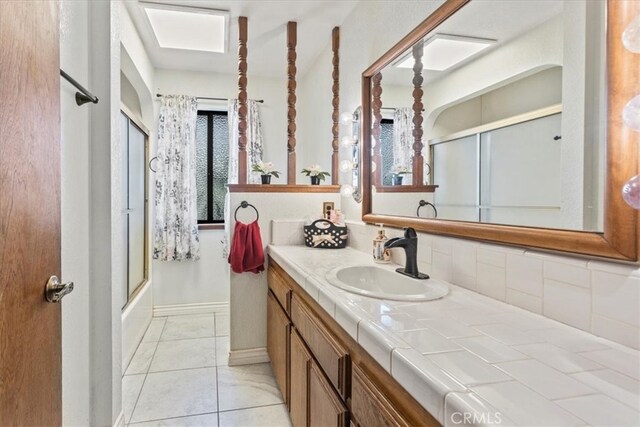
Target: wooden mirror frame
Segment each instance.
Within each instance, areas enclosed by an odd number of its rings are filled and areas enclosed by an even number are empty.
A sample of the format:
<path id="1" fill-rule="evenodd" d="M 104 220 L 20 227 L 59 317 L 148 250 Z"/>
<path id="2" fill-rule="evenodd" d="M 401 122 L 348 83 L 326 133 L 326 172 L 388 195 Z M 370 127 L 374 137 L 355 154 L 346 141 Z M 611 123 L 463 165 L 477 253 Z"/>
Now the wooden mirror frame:
<path id="1" fill-rule="evenodd" d="M 622 43 L 622 34 L 625 28 L 640 12 L 640 2 L 607 1 L 607 96 L 608 100 L 604 216 L 604 232 L 591 232 L 492 224 L 450 220 L 429 219 L 375 214 L 372 209 L 371 144 L 371 78 L 472 0 L 448 0 L 362 73 L 362 107 L 363 147 L 362 166 L 363 192 L 362 221 L 369 223 L 382 223 L 394 227 L 412 227 L 419 231 L 448 236 L 535 248 L 638 262 L 640 239 L 638 231 L 639 213 L 624 202 L 621 192 L 624 183 L 630 178 L 638 174 L 640 133 L 626 127 L 622 121 L 622 111 L 627 102 L 635 96 L 640 85 L 640 54 L 635 54 L 625 49 Z"/>

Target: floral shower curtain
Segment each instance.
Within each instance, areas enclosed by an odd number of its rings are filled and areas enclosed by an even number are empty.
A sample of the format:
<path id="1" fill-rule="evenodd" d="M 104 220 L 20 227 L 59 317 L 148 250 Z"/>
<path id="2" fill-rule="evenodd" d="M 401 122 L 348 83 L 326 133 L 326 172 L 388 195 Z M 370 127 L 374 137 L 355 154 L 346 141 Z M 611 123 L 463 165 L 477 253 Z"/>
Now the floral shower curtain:
<path id="1" fill-rule="evenodd" d="M 195 155 L 195 134 L 197 115 L 197 101 L 195 97 L 179 95 L 180 96 L 164 96 L 161 101 L 158 129 L 158 169 L 156 175 L 154 244 L 153 255 L 154 259 L 169 261 L 199 260 L 199 242 L 197 218 L 196 166 Z"/>
<path id="2" fill-rule="evenodd" d="M 255 100 L 248 100 L 247 103 L 248 110 L 247 115 L 247 167 L 248 173 L 247 182 L 250 184 L 260 183 L 260 177 L 256 174 L 250 172 L 252 165 L 262 160 L 263 151 L 262 128 L 258 105 Z M 238 114 L 239 100 L 230 98 L 228 106 L 229 151 L 229 160 L 228 183 L 238 183 L 238 143 L 239 139 L 238 124 L 239 119 Z"/>
<path id="3" fill-rule="evenodd" d="M 393 127 L 393 166 L 399 168 L 405 168 L 410 171 L 412 167 L 413 147 L 413 118 L 414 114 L 411 108 L 407 107 L 404 107 L 395 109 Z"/>

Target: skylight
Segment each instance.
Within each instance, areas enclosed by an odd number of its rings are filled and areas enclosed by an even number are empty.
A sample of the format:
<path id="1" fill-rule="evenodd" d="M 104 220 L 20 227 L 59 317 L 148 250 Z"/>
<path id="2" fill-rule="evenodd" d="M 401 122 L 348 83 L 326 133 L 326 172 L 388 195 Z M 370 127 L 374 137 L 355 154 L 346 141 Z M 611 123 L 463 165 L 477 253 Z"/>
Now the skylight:
<path id="1" fill-rule="evenodd" d="M 483 50 L 495 43 L 495 40 L 456 36 L 440 34 L 437 34 L 424 42 L 423 59 L 422 57 L 423 70 L 443 71 L 472 57 L 478 54 Z M 396 66 L 400 68 L 413 68 L 414 60 L 412 53 L 397 61 Z"/>
<path id="2" fill-rule="evenodd" d="M 216 10 L 184 7 L 151 3 L 141 3 L 159 46 L 163 48 L 225 53 L 226 49 L 228 13 Z"/>

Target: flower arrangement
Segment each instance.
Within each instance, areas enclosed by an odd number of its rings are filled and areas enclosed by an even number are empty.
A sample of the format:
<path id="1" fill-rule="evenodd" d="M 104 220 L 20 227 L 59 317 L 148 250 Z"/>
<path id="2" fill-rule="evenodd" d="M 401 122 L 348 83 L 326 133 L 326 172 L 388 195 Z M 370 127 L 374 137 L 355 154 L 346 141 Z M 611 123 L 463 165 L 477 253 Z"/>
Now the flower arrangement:
<path id="1" fill-rule="evenodd" d="M 391 169 L 391 174 L 401 176 L 399 175 L 410 174 L 411 170 L 406 166 L 400 165 L 394 165 Z"/>
<path id="2" fill-rule="evenodd" d="M 252 171 L 254 172 L 258 172 L 262 175 L 272 175 L 279 179 L 279 177 L 280 172 L 275 170 L 274 171 L 274 166 L 272 162 L 264 162 L 260 161 L 257 163 L 252 165 Z"/>
<path id="3" fill-rule="evenodd" d="M 319 181 L 324 181 L 327 176 L 330 176 L 330 173 L 322 170 L 320 166 L 316 164 L 317 165 L 312 165 L 305 168 L 303 168 L 301 172 L 305 174 L 306 176 L 311 177 L 313 182 L 313 178 L 317 178 L 315 179 Z"/>

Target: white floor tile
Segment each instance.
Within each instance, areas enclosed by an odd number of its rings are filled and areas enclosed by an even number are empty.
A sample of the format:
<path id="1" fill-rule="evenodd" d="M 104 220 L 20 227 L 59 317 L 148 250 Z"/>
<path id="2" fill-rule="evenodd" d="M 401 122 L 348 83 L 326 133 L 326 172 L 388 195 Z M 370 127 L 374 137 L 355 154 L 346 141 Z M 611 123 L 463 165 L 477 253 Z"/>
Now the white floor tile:
<path id="1" fill-rule="evenodd" d="M 160 340 L 160 337 L 165 325 L 167 318 L 163 317 L 161 318 L 154 318 L 151 322 L 141 342 L 156 342 Z"/>
<path id="2" fill-rule="evenodd" d="M 583 426 L 584 422 L 565 410 L 521 384 L 514 381 L 505 383 L 481 385 L 473 387 L 472 390 L 494 407 L 498 408 L 510 419 L 514 421 L 515 425 L 526 426 Z"/>
<path id="3" fill-rule="evenodd" d="M 219 416 L 220 426 L 225 427 L 286 427 L 291 426 L 289 415 L 285 405 L 282 404 L 239 410 L 224 412 L 220 412 Z"/>
<path id="4" fill-rule="evenodd" d="M 436 354 L 425 356 L 447 372 L 461 383 L 468 385 L 478 384 L 491 382 L 506 381 L 512 379 L 508 375 L 481 359 L 466 351 L 455 352 Z"/>
<path id="5" fill-rule="evenodd" d="M 604 395 L 599 394 L 560 400 L 556 401 L 557 404 L 579 417 L 591 425 L 596 426 L 635 427 L 640 425 L 640 413 Z"/>
<path id="6" fill-rule="evenodd" d="M 233 367 L 218 367 L 219 406 L 221 411 L 247 408 L 251 407 L 282 403 L 283 399 L 278 389 L 269 364 L 257 364 Z"/>
<path id="7" fill-rule="evenodd" d="M 153 421 L 131 424 L 132 427 L 202 427 L 214 427 L 218 426 L 218 413 L 213 413 L 211 414 L 197 415 L 193 416 L 173 418 Z"/>
<path id="8" fill-rule="evenodd" d="M 140 343 L 124 375 L 142 374 L 147 373 L 152 359 L 157 346 L 157 342 L 151 342 L 147 343 Z"/>
<path id="9" fill-rule="evenodd" d="M 215 313 L 215 335 L 219 337 L 220 336 L 228 336 L 229 334 L 230 323 L 229 322 L 229 315 L 227 314 Z"/>
<path id="10" fill-rule="evenodd" d="M 596 391 L 571 377 L 556 370 L 536 360 L 522 360 L 524 361 L 503 362 L 495 365 L 511 376 L 545 397 L 549 399 L 559 399 L 595 393 Z"/>
<path id="11" fill-rule="evenodd" d="M 213 315 L 199 315 L 197 316 L 172 316 L 167 319 L 164 330 L 161 337 L 161 341 L 195 338 L 215 337 L 215 321 Z"/>
<path id="12" fill-rule="evenodd" d="M 188 339 L 173 341 L 163 341 L 159 343 L 150 366 L 149 372 L 157 372 L 182 369 L 197 368 L 215 366 L 215 338 L 199 338 L 195 339 Z"/>
<path id="13" fill-rule="evenodd" d="M 633 408 L 640 408 L 640 382 L 632 378 L 609 369 L 577 373 L 572 375 L 572 377 L 608 396 L 624 403 Z"/>
<path id="14" fill-rule="evenodd" d="M 215 412 L 217 412 L 216 368 L 202 368 L 176 371 L 153 373 L 148 374 L 141 392 L 131 420 L 131 423 Z"/>
<path id="15" fill-rule="evenodd" d="M 216 343 L 216 366 L 228 366 L 229 353 L 230 349 L 229 338 L 228 336 L 224 337 L 218 337 L 215 339 Z"/>
<path id="16" fill-rule="evenodd" d="M 146 376 L 143 373 L 138 375 L 127 375 L 122 378 L 122 401 L 125 423 L 129 422 Z"/>
<path id="17" fill-rule="evenodd" d="M 515 349 L 564 373 L 572 373 L 605 368 L 599 364 L 576 353 L 573 353 L 548 343 L 538 343 L 536 344 L 529 344 L 515 347 Z"/>

